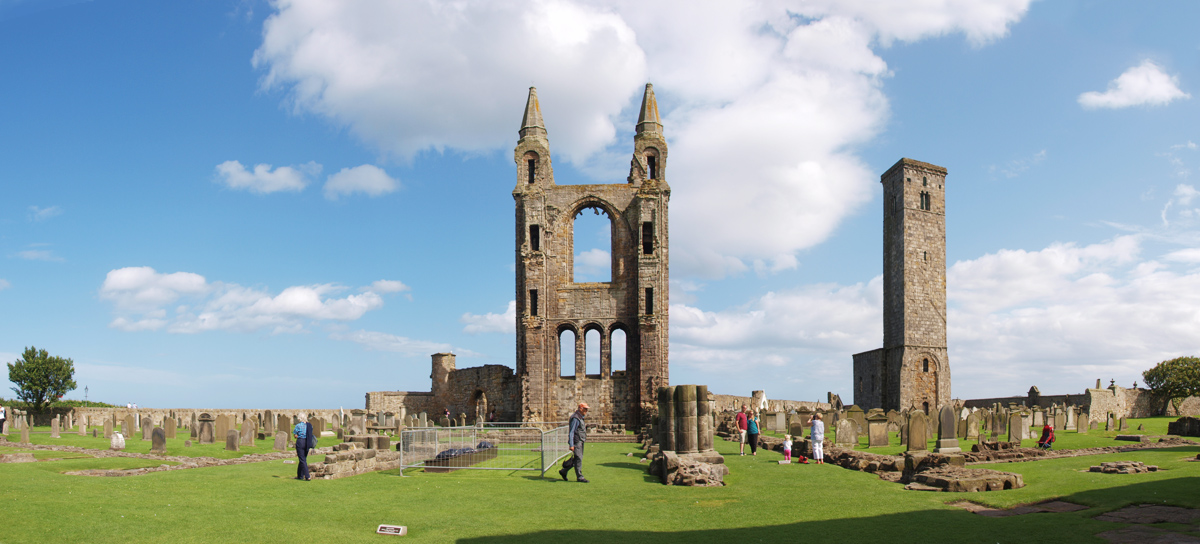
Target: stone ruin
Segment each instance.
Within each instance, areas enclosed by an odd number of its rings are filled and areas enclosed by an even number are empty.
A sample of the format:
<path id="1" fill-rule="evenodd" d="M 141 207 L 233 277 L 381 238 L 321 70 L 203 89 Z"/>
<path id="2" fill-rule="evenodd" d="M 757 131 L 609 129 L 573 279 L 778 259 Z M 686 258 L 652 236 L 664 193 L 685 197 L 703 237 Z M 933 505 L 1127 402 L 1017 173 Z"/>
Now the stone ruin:
<path id="1" fill-rule="evenodd" d="M 1097 466 L 1091 466 L 1089 472 L 1109 474 L 1132 474 L 1152 472 L 1156 472 L 1159 468 L 1154 465 L 1146 465 L 1142 462 L 1124 461 L 1116 462 L 1104 462 Z"/>
<path id="2" fill-rule="evenodd" d="M 707 385 L 681 385 L 658 388 L 658 415 L 653 426 L 654 443 L 647 446 L 650 474 L 659 476 L 663 484 L 690 486 L 724 486 L 723 477 L 729 472 L 723 457 L 713 450 L 715 421 L 712 414 Z"/>

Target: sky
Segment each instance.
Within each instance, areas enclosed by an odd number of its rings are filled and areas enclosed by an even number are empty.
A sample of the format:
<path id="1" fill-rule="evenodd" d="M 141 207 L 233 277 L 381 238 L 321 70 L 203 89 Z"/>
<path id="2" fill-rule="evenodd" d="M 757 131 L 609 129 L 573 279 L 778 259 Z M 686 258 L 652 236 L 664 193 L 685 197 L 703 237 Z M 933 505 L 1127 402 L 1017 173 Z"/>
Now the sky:
<path id="1" fill-rule="evenodd" d="M 428 391 L 431 353 L 453 351 L 459 367 L 514 363 L 514 148 L 529 86 L 537 86 L 558 183 L 624 183 L 643 85 L 654 83 L 670 154 L 670 380 L 743 396 L 760 388 L 772 399 L 824 400 L 828 390 L 852 400 L 852 355 L 882 344 L 882 173 L 903 156 L 947 167 L 948 343 L 955 399 L 1021 395 L 1035 384 L 1045 394 L 1079 393 L 1099 379 L 1129 387 L 1158 361 L 1200 352 L 1200 41 L 1192 28 L 1200 13 L 1195 2 L 1121 3 L 953 0 L 698 2 L 573 1 L 345 2 L 326 0 L 173 2 L 0 0 L 0 361 L 13 362 L 30 345 L 73 360 L 79 388 L 67 397 L 153 407 L 329 408 L 362 406 L 367 390 Z M 577 280 L 604 279 L 610 248 L 601 216 L 576 224 Z"/>

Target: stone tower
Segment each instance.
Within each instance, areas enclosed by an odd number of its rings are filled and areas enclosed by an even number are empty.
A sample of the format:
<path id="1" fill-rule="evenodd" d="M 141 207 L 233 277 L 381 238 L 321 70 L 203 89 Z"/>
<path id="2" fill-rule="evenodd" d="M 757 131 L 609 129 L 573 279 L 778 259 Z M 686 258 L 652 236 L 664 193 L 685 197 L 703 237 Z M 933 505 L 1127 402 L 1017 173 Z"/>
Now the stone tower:
<path id="1" fill-rule="evenodd" d="M 516 373 L 521 382 L 520 417 L 527 421 L 566 421 L 579 402 L 588 402 L 593 412 L 588 417 L 600 423 L 623 423 L 636 428 L 655 414 L 657 387 L 668 385 L 668 202 L 671 190 L 666 182 L 667 147 L 652 86 L 647 83 L 636 128 L 630 172 L 625 184 L 557 185 L 554 180 L 547 133 L 535 89 L 530 90 L 514 156 L 517 166 L 517 181 L 515 189 L 517 338 Z M 590 209 L 611 219 L 611 282 L 574 283 L 574 217 Z M 586 375 L 586 332 L 593 330 L 600 332 L 600 374 Z M 626 371 L 612 371 L 611 337 L 619 329 L 626 337 Z M 575 335 L 574 373 L 560 372 L 560 339 L 565 335 Z"/>
<path id="2" fill-rule="evenodd" d="M 947 350 L 946 319 L 945 204 L 945 180 L 948 170 L 939 166 L 903 158 L 881 176 L 884 192 L 884 263 L 883 296 L 884 331 L 883 348 L 854 355 L 854 401 L 863 408 L 920 409 L 932 414 L 951 399 L 951 384 Z"/>

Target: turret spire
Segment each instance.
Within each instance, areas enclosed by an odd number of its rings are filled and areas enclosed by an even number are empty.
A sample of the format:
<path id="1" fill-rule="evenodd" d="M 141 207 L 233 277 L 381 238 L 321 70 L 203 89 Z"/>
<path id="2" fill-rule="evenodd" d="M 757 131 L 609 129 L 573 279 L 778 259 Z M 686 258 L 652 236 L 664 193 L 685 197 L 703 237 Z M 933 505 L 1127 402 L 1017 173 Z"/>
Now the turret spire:
<path id="1" fill-rule="evenodd" d="M 535 87 L 530 87 L 526 106 L 519 135 L 522 139 L 528 135 L 546 137 L 547 134 L 542 117 Z"/>
<path id="2" fill-rule="evenodd" d="M 636 128 L 636 133 L 651 132 L 662 133 L 663 127 L 659 115 L 656 99 L 654 93 L 652 84 L 647 83 L 645 89 L 638 120 Z"/>

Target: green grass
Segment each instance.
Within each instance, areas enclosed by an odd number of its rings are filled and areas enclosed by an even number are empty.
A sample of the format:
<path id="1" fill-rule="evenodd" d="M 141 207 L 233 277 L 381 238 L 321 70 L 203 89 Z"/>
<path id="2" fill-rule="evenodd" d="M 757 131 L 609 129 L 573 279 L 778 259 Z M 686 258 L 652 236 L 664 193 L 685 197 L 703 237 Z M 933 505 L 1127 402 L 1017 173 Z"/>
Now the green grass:
<path id="1" fill-rule="evenodd" d="M 583 484 L 539 477 L 538 473 L 464 470 L 447 474 L 388 471 L 329 481 L 298 482 L 291 479 L 297 466 L 278 461 L 165 472 L 118 478 L 66 476 L 62 471 L 158 465 L 153 459 L 79 459 L 0 465 L 0 542 L 275 542 L 294 541 L 379 542 L 374 528 L 381 523 L 409 525 L 408 542 L 801 542 L 1100 542 L 1091 535 L 1123 525 L 1091 520 L 1099 512 L 1142 501 L 1200 508 L 1200 463 L 1183 461 L 1200 452 L 1198 447 L 987 466 L 1024 474 L 1026 489 L 972 494 L 913 492 L 874 476 L 829 465 L 778 465 L 778 452 L 738 457 L 737 444 L 716 440 L 732 471 L 724 488 L 680 488 L 663 486 L 647 474 L 636 444 L 592 444 L 586 449 L 585 472 L 593 483 Z M 1096 508 L 1080 513 L 1028 515 L 997 519 L 981 517 L 944 503 L 966 499 L 1000 507 L 1051 499 L 1060 497 Z M 1139 460 L 1165 468 L 1156 474 L 1104 475 L 1079 471 L 1102 460 Z"/>
<path id="2" fill-rule="evenodd" d="M 242 446 L 238 452 L 226 451 L 224 439 L 212 444 L 199 444 L 197 440 L 190 438 L 188 429 L 178 429 L 176 438 L 166 440 L 166 455 L 173 456 L 200 457 L 211 457 L 221 459 L 237 458 L 248 454 L 273 453 L 273 439 L 257 440 L 255 446 Z M 103 437 L 103 429 L 96 426 L 98 437 L 92 438 L 90 426 L 85 436 L 79 436 L 75 430 L 61 432 L 58 439 L 50 438 L 50 427 L 31 427 L 30 442 L 37 445 L 61 445 L 95 449 L 108 449 L 111 440 Z M 126 437 L 124 451 L 129 452 L 146 454 L 150 453 L 152 442 L 148 440 L 142 440 L 142 435 L 139 430 L 130 437 Z M 333 446 L 340 441 L 335 437 L 321 437 L 318 442 L 318 446 L 323 447 Z M 9 433 L 9 440 L 14 442 L 20 439 L 20 431 Z M 185 447 L 185 442 L 190 439 L 194 444 L 190 447 Z"/>

